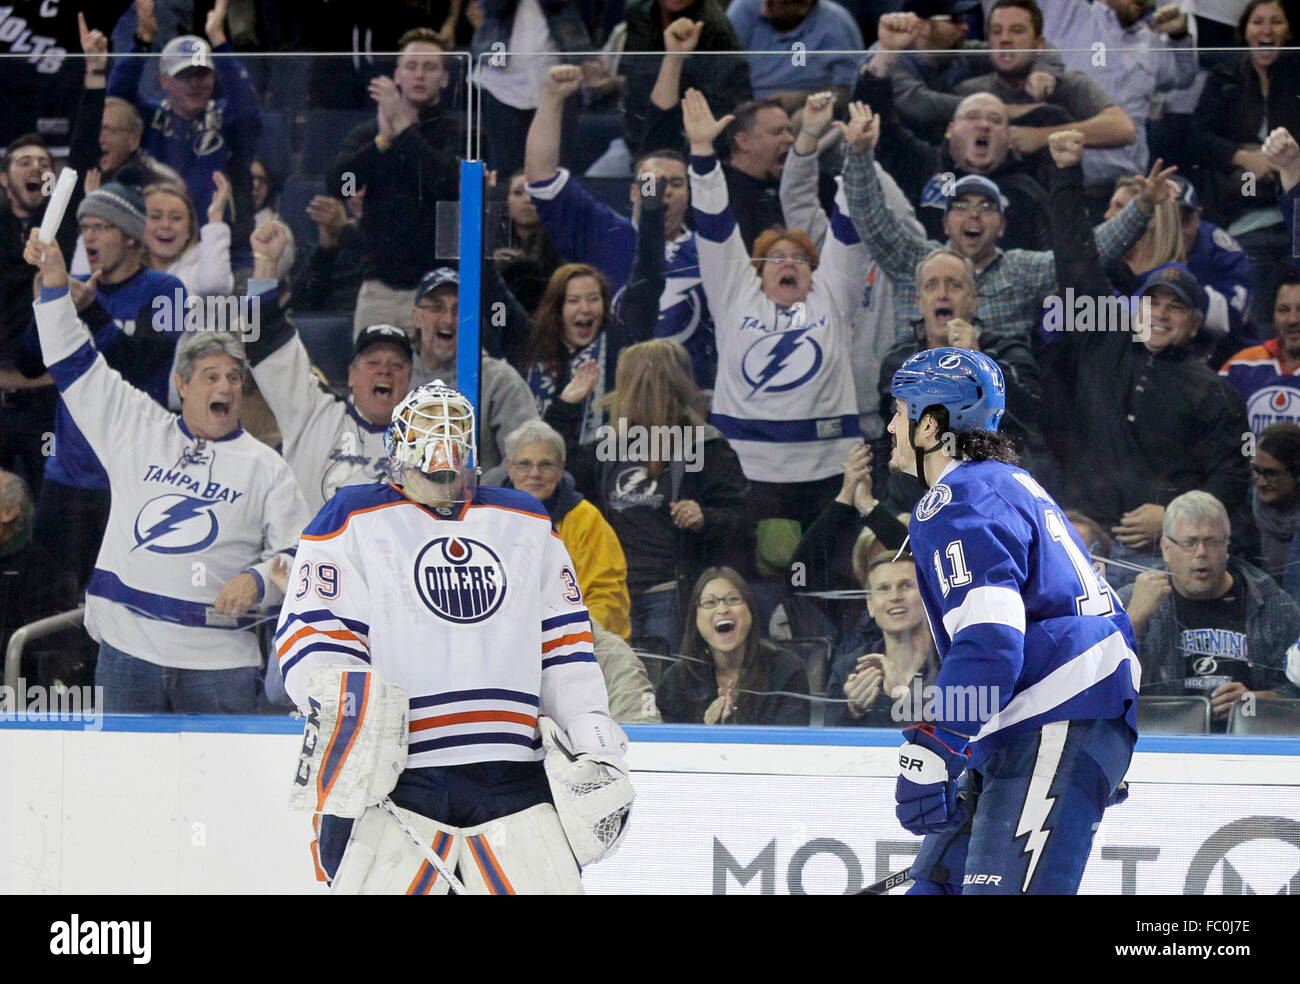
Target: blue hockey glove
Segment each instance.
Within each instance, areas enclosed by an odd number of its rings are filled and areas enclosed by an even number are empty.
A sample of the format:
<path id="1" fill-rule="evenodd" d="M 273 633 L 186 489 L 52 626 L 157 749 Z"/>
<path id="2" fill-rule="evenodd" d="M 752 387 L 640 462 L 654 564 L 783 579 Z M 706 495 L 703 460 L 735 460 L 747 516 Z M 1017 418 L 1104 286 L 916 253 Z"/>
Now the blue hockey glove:
<path id="1" fill-rule="evenodd" d="M 896 786 L 896 813 L 903 827 L 913 834 L 922 835 L 953 830 L 964 822 L 966 815 L 965 802 L 957 797 L 957 779 L 965 769 L 969 758 L 964 737 L 931 725 L 918 725 L 904 730 L 906 740 L 899 750 L 900 773 Z"/>

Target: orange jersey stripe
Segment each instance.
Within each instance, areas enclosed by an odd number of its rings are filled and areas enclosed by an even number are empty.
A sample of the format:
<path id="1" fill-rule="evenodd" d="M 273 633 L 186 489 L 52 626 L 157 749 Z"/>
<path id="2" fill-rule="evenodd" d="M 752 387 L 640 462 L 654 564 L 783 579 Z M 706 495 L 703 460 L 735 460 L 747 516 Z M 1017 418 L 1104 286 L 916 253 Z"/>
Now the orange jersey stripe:
<path id="1" fill-rule="evenodd" d="M 277 658 L 283 659 L 288 650 L 298 641 L 305 636 L 311 634 L 318 634 L 337 639 L 352 639 L 368 650 L 368 645 L 359 637 L 350 631 L 342 629 L 336 630 L 322 630 L 309 626 L 305 626 L 285 641 L 277 651 Z"/>
<path id="2" fill-rule="evenodd" d="M 564 646 L 581 642 L 593 642 L 593 637 L 591 631 L 586 631 L 567 635 L 545 642 L 542 647 L 542 652 L 547 653 L 554 649 Z"/>
<path id="3" fill-rule="evenodd" d="M 443 715 L 412 721 L 410 725 L 410 731 L 426 730 L 432 728 L 465 723 L 496 722 L 504 722 L 537 727 L 537 717 L 515 712 L 484 710 Z"/>

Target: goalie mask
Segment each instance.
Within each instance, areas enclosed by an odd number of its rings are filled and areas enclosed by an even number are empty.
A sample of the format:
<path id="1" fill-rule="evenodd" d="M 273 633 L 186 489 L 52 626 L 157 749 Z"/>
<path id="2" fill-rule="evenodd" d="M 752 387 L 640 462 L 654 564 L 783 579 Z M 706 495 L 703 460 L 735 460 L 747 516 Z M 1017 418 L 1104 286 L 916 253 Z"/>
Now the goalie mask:
<path id="1" fill-rule="evenodd" d="M 385 446 L 390 459 L 399 469 L 419 471 L 425 479 L 446 490 L 447 502 L 468 502 L 472 498 L 477 482 L 476 438 L 474 407 L 463 395 L 439 380 L 413 389 L 394 410 L 391 423 L 385 435 Z"/>

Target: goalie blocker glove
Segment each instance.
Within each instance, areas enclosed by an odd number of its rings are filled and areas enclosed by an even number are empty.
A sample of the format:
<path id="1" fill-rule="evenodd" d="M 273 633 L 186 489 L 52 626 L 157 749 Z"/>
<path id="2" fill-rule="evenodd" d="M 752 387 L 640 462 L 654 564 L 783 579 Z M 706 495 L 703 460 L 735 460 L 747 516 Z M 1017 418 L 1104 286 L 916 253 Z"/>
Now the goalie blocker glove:
<path id="1" fill-rule="evenodd" d="M 902 826 L 911 833 L 919 835 L 949 831 L 961 826 L 966 817 L 966 804 L 957 796 L 958 778 L 966 768 L 969 757 L 966 737 L 929 724 L 914 726 L 903 731 L 907 740 L 899 748 L 899 776 L 896 786 L 896 813 Z"/>
<path id="2" fill-rule="evenodd" d="M 407 762 L 409 700 L 406 691 L 383 681 L 378 669 L 335 666 L 313 666 L 306 672 L 307 710 L 302 749 L 290 796 L 291 809 L 351 818 L 360 817 L 368 806 L 378 803 L 393 790 Z"/>
<path id="3" fill-rule="evenodd" d="M 620 725 L 604 714 L 575 715 L 567 735 L 554 720 L 544 715 L 538 719 L 545 752 L 544 766 L 562 828 L 580 867 L 610 856 L 618 849 L 625 834 L 635 792 L 623 757 L 627 749 L 627 739 Z"/>

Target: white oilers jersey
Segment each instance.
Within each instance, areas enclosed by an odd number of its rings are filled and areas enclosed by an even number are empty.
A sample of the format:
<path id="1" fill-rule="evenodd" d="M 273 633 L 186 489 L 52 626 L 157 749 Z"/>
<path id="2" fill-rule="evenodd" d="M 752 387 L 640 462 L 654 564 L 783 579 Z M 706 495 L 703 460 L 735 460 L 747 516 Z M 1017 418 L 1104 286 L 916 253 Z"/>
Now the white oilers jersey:
<path id="1" fill-rule="evenodd" d="M 253 376 L 279 426 L 283 442 L 283 453 L 302 489 L 308 508 L 313 515 L 343 486 L 388 481 L 394 476 L 383 441 L 387 425 L 373 425 L 359 414 L 351 400 L 344 400 L 322 386 L 312 373 L 309 356 L 296 331 L 287 342 L 252 367 Z"/>
<path id="2" fill-rule="evenodd" d="M 128 383 L 97 354 L 66 293 L 34 306 L 43 355 L 74 420 L 107 470 L 112 495 L 109 521 L 88 588 L 86 626 L 92 636 L 138 658 L 163 666 L 188 669 L 226 669 L 259 665 L 261 654 L 253 627 L 258 615 L 230 616 L 217 613 L 211 607 L 226 582 L 249 569 L 262 585 L 266 604 L 275 605 L 281 596 L 268 575 L 274 554 L 291 552 L 309 515 L 291 471 L 274 451 L 240 429 L 218 441 L 196 439 L 182 421 Z"/>
<path id="3" fill-rule="evenodd" d="M 543 758 L 536 718 L 543 712 L 565 728 L 575 714 L 608 710 L 604 680 L 595 657 L 588 614 L 569 555 L 541 504 L 526 492 L 480 487 L 470 504 L 439 511 L 414 503 L 397 487 L 389 484 L 342 488 L 303 532 L 276 635 L 276 649 L 288 693 L 300 706 L 305 704 L 305 670 L 312 665 L 372 665 L 411 696 L 409 767 L 445 766 L 486 761 L 531 761 Z"/>
<path id="4" fill-rule="evenodd" d="M 852 321 L 844 314 L 862 301 L 863 283 L 854 283 L 842 264 L 850 259 L 846 249 L 826 249 L 826 260 L 813 275 L 812 288 L 806 300 L 787 311 L 765 296 L 728 203 L 722 168 L 716 165 L 705 175 L 690 171 L 700 264 L 709 305 L 714 317 L 718 364 L 710 420 L 729 441 L 750 481 L 801 481 L 822 479 L 838 474 L 849 451 L 861 438 L 851 361 Z"/>

